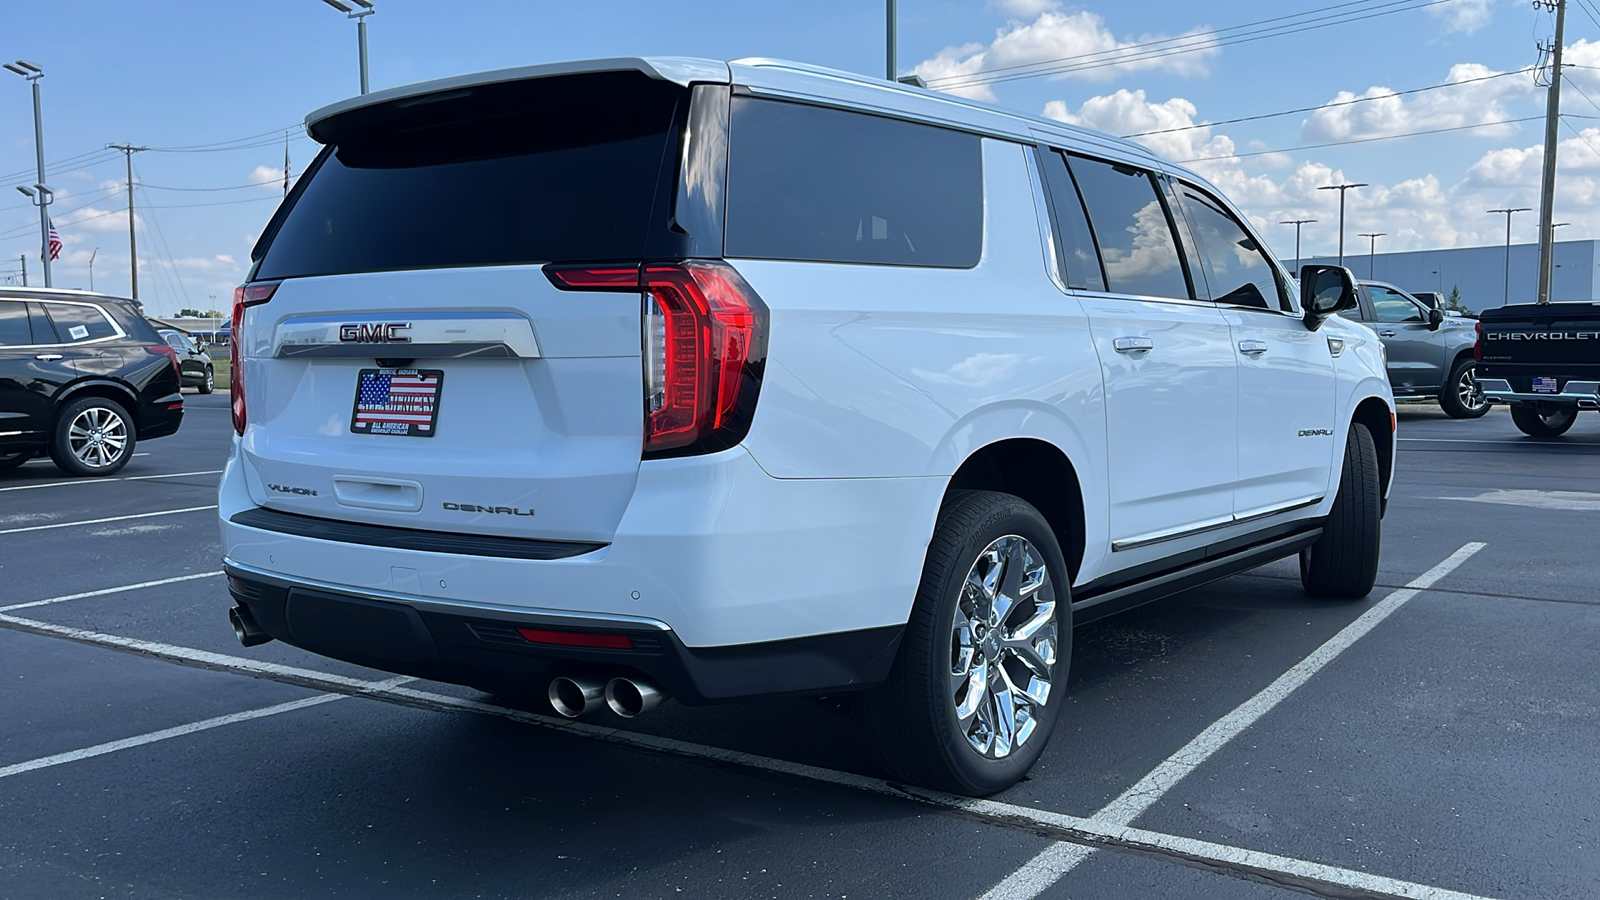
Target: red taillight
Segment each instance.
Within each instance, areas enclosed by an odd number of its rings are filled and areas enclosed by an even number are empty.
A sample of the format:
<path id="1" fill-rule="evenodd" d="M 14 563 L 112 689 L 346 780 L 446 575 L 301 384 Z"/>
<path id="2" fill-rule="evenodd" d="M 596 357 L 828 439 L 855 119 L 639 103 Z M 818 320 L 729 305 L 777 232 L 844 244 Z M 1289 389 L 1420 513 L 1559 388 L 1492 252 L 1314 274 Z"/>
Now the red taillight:
<path id="1" fill-rule="evenodd" d="M 244 380 L 239 348 L 242 338 L 242 327 L 244 312 L 247 307 L 260 304 L 269 301 L 281 282 L 259 282 L 242 285 L 236 288 L 234 295 L 229 345 L 230 372 L 229 376 L 231 409 L 233 426 L 237 434 L 243 436 L 247 422 L 247 412 L 244 387 Z"/>
<path id="2" fill-rule="evenodd" d="M 526 640 L 535 643 L 587 648 L 627 650 L 633 649 L 632 641 L 627 635 L 617 634 L 561 631 L 530 628 L 517 628 L 518 633 Z"/>
<path id="3" fill-rule="evenodd" d="M 166 356 L 173 369 L 174 376 L 178 378 L 181 386 L 181 370 L 180 365 L 176 351 L 169 345 L 162 344 L 160 345 L 149 345 L 145 348 L 150 352 Z"/>
<path id="4" fill-rule="evenodd" d="M 1476 337 L 1474 348 L 1474 359 L 1481 362 L 1483 357 L 1482 354 L 1483 350 L 1482 346 L 1483 340 L 1482 334 L 1483 330 L 1480 322 L 1474 322 Z"/>
<path id="5" fill-rule="evenodd" d="M 554 285 L 567 290 L 640 290 L 644 293 L 643 340 L 645 391 L 645 457 L 676 456 L 727 449 L 743 439 L 752 420 L 765 358 L 769 310 L 736 270 L 726 263 L 693 260 L 677 263 L 647 264 L 641 268 L 614 266 L 548 266 L 545 271 Z"/>

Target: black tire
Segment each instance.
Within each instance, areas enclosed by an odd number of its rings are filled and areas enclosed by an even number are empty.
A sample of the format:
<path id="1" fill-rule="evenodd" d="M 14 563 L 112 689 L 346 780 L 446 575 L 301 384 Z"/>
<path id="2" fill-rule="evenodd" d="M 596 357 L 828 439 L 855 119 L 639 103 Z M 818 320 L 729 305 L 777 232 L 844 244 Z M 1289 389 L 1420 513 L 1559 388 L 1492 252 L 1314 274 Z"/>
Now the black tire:
<path id="1" fill-rule="evenodd" d="M 1570 429 L 1575 422 L 1578 410 L 1574 408 L 1558 408 L 1542 411 L 1535 405 L 1517 403 L 1512 405 L 1511 413 L 1514 424 L 1526 435 L 1539 438 L 1551 438 L 1560 436 Z"/>
<path id="2" fill-rule="evenodd" d="M 67 404 L 58 414 L 48 449 L 52 460 L 65 474 L 82 477 L 103 477 L 113 475 L 124 467 L 131 458 L 136 444 L 136 431 L 132 417 L 120 403 L 101 397 L 86 397 Z M 95 430 L 103 434 L 100 444 L 104 452 L 89 449 Z M 83 427 L 95 421 L 104 422 L 104 428 L 88 429 Z M 86 440 L 82 436 L 85 432 L 92 436 Z"/>
<path id="3" fill-rule="evenodd" d="M 1037 760 L 1054 727 L 1064 697 L 1071 647 L 1070 576 L 1050 524 L 1029 504 L 1011 494 L 963 491 L 946 500 L 927 552 L 922 578 L 902 643 L 888 682 L 862 697 L 858 712 L 881 763 L 893 779 L 966 795 L 989 795 L 1019 782 Z M 955 625 L 956 612 L 983 602 L 983 594 L 965 588 L 969 574 L 989 560 L 988 551 L 1011 554 L 995 582 L 998 593 L 1022 595 L 1020 574 L 1012 581 L 1012 572 L 1039 572 L 1021 558 L 1042 563 L 1047 577 L 999 618 L 1004 625 L 1051 616 L 1042 606 L 1046 600 L 1054 600 L 1053 617 L 1045 619 L 1028 642 L 1041 658 L 1053 656 L 1043 704 L 1024 703 L 1010 716 L 1013 734 L 1023 736 L 1000 755 L 1000 727 L 989 729 L 990 750 L 981 752 L 970 742 L 956 711 L 956 697 L 973 690 L 979 666 L 991 673 L 1004 666 L 1013 685 L 1018 671 L 1027 671 L 1022 657 L 998 642 L 998 636 L 1017 633 L 1012 627 L 958 631 Z M 985 711 L 997 723 L 998 707 L 989 703 L 991 692 L 976 688 L 979 710 L 968 721 L 981 735 Z M 970 671 L 959 685 L 952 664 L 962 653 Z M 1045 652 L 1046 628 L 1053 624 L 1055 635 L 1048 653 Z M 996 691 L 1015 702 L 1016 692 Z M 991 675 L 991 684 L 1008 683 Z M 1023 733 L 1031 718 L 1032 732 Z"/>
<path id="4" fill-rule="evenodd" d="M 214 371 L 213 367 L 208 365 L 205 370 L 203 378 L 198 387 L 199 394 L 211 394 L 214 390 Z"/>
<path id="5" fill-rule="evenodd" d="M 1490 405 L 1475 377 L 1476 360 L 1464 357 L 1453 366 L 1439 396 L 1440 406 L 1449 417 L 1456 419 L 1470 419 L 1482 417 L 1489 411 Z"/>
<path id="6" fill-rule="evenodd" d="M 1368 595 L 1375 584 L 1379 561 L 1381 537 L 1381 492 L 1379 464 L 1374 440 L 1365 425 L 1352 424 L 1348 437 L 1337 494 L 1321 535 L 1315 543 L 1300 553 L 1300 566 L 1303 589 L 1312 596 L 1322 598 L 1355 599 Z"/>
<path id="7" fill-rule="evenodd" d="M 7 470 L 19 467 L 34 457 L 35 452 L 25 450 L 6 455 L 0 455 L 0 471 Z"/>

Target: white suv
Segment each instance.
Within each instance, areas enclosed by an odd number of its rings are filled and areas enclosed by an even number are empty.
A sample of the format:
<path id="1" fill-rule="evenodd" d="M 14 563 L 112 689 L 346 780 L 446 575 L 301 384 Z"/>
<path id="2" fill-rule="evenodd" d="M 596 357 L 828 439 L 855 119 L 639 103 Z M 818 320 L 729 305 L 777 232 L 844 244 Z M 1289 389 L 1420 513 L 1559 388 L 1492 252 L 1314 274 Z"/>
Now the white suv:
<path id="1" fill-rule="evenodd" d="M 604 707 L 634 716 L 668 695 L 688 704 L 783 694 L 860 693 L 859 711 L 894 777 L 961 792 L 987 794 L 1016 782 L 1042 751 L 1063 702 L 1073 625 L 1297 552 L 1306 588 L 1316 596 L 1361 597 L 1373 586 L 1393 450 L 1392 400 L 1378 341 L 1366 328 L 1330 314 L 1355 302 L 1346 270 L 1309 266 L 1302 293 L 1238 213 L 1206 182 L 1128 142 L 918 89 L 783 62 L 605 59 L 486 73 L 368 94 L 312 113 L 307 128 L 325 147 L 265 230 L 234 304 L 232 398 L 237 439 L 219 491 L 235 629 L 248 645 L 274 638 L 363 665 L 502 691 L 537 690 L 568 716 Z"/>

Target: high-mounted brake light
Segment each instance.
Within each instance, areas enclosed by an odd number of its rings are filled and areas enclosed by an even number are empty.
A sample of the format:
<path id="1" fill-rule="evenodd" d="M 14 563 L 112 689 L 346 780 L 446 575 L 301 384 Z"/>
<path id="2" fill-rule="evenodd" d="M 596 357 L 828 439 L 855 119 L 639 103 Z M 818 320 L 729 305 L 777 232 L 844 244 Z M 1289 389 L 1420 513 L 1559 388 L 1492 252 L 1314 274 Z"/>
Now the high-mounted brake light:
<path id="1" fill-rule="evenodd" d="M 749 432 L 764 367 L 769 317 L 767 307 L 737 271 L 728 263 L 692 260 L 673 263 L 647 263 L 641 267 L 547 266 L 545 272 L 555 286 L 568 290 L 641 291 L 643 295 L 643 351 L 645 418 L 644 455 L 647 459 L 718 451 L 736 445 Z"/>
<path id="2" fill-rule="evenodd" d="M 239 348 L 241 343 L 244 312 L 247 307 L 268 302 L 281 282 L 257 282 L 238 286 L 234 292 L 229 343 L 230 372 L 229 377 L 232 420 L 236 434 L 243 436 L 247 423 L 247 413 L 243 370 Z"/>

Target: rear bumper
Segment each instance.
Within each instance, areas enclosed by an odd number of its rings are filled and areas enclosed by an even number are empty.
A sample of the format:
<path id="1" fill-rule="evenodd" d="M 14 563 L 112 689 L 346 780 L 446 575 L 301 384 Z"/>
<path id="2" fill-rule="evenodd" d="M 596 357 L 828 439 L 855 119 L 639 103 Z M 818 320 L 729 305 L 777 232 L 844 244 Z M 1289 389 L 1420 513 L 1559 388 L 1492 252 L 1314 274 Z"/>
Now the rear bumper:
<path id="1" fill-rule="evenodd" d="M 272 637 L 319 654 L 383 670 L 490 689 L 543 692 L 551 678 L 561 674 L 641 675 L 654 680 L 683 703 L 702 704 L 760 696 L 827 693 L 859 689 L 885 680 L 898 649 L 902 628 L 897 626 L 722 648 L 689 648 L 663 623 L 637 618 L 543 613 L 388 593 L 356 592 L 285 578 L 229 562 L 225 564 L 231 595 Z M 626 650 L 584 649 L 532 643 L 519 635 L 518 626 L 627 635 L 633 647 Z"/>
<path id="2" fill-rule="evenodd" d="M 1514 391 L 1508 380 L 1493 378 L 1480 379 L 1480 384 L 1486 397 L 1492 401 L 1508 403 L 1552 403 L 1576 407 L 1580 409 L 1600 409 L 1600 382 L 1570 380 L 1559 393 L 1535 393 Z"/>
<path id="3" fill-rule="evenodd" d="M 174 393 L 153 401 L 145 403 L 140 415 L 139 440 L 148 440 L 171 435 L 178 431 L 184 417 L 183 399 L 181 394 Z"/>

